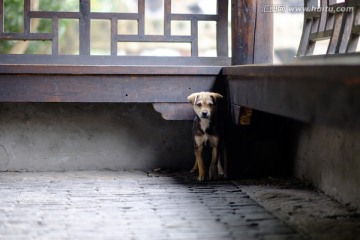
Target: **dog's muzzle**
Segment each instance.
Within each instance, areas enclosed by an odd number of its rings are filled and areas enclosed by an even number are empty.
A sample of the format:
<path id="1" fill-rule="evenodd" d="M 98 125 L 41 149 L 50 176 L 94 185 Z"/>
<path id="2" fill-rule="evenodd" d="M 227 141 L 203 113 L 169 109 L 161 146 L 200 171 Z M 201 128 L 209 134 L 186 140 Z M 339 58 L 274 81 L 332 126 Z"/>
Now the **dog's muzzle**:
<path id="1" fill-rule="evenodd" d="M 209 116 L 208 112 L 206 111 L 202 111 L 201 114 L 201 118 L 208 118 Z"/>

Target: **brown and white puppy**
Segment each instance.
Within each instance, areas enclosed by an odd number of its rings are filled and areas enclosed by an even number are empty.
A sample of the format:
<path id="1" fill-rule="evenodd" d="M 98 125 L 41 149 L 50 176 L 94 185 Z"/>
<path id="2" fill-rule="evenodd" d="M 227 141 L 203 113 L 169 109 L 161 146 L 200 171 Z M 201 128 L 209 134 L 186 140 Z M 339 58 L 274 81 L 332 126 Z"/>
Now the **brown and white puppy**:
<path id="1" fill-rule="evenodd" d="M 187 99 L 193 106 L 196 116 L 194 120 L 193 126 L 194 148 L 195 158 L 196 158 L 194 166 L 191 171 L 192 172 L 199 170 L 197 181 L 205 181 L 206 169 L 203 157 L 204 147 L 209 146 L 211 149 L 211 161 L 209 171 L 209 179 L 215 179 L 218 174 L 223 174 L 223 170 L 219 158 L 220 154 L 221 134 L 219 117 L 217 114 L 217 102 L 224 97 L 218 93 L 210 92 L 198 92 L 190 95 Z"/>

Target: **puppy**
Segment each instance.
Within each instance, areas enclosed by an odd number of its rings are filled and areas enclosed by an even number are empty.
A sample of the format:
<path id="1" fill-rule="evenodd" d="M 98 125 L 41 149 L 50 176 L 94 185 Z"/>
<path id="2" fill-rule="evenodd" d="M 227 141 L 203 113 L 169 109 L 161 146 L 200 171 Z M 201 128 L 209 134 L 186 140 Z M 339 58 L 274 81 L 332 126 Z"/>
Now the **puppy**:
<path id="1" fill-rule="evenodd" d="M 194 120 L 193 127 L 194 147 L 194 151 L 196 160 L 191 172 L 199 171 L 197 181 L 205 181 L 206 169 L 204 164 L 203 153 L 204 147 L 209 146 L 211 149 L 211 162 L 209 170 L 209 179 L 215 179 L 218 174 L 223 175 L 223 170 L 219 158 L 220 154 L 221 134 L 219 116 L 216 114 L 218 101 L 224 97 L 218 93 L 210 92 L 197 92 L 199 93 L 194 93 L 188 96 L 188 100 L 193 106 L 196 116 Z"/>

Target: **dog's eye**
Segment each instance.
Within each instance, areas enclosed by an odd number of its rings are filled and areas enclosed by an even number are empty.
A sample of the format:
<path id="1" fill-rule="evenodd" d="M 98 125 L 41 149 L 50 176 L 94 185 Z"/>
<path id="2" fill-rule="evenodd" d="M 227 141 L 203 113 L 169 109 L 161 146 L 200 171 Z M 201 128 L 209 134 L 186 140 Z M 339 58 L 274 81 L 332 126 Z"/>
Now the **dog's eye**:
<path id="1" fill-rule="evenodd" d="M 200 103 L 195 104 L 198 106 L 196 107 L 201 107 L 203 105 Z"/>
<path id="2" fill-rule="evenodd" d="M 212 103 L 208 103 L 209 107 L 213 107 L 214 104 Z"/>

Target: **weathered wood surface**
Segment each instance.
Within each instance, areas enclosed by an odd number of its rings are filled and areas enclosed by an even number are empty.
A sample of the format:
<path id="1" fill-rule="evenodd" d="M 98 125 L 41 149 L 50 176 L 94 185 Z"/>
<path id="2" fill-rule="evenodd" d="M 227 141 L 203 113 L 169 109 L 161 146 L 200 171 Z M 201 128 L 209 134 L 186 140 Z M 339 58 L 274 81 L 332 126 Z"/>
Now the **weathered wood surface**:
<path id="1" fill-rule="evenodd" d="M 261 12 L 264 4 L 271 4 L 271 1 L 267 0 L 232 0 L 232 11 L 231 16 L 232 40 L 232 65 L 254 64 L 267 63 L 272 63 L 273 55 L 273 18 L 272 14 Z"/>
<path id="2" fill-rule="evenodd" d="M 112 56 L 90 56 L 82 55 L 78 56 L 58 55 L 54 56 L 50 55 L 40 55 L 4 54 L 0 56 L 0 65 L 16 65 L 20 64 L 25 65 L 29 64 L 32 65 L 36 64 L 41 65 L 66 65 L 81 66 L 85 65 L 100 66 L 104 65 L 119 66 L 169 66 L 229 66 L 232 60 L 228 57 L 162 57 L 140 56 L 128 56 L 124 57 Z"/>
<path id="3" fill-rule="evenodd" d="M 23 74 L 41 75 L 42 74 L 79 75 L 150 75 L 154 76 L 159 75 L 180 75 L 185 76 L 200 75 L 218 75 L 223 67 L 219 66 L 146 66 L 137 65 L 135 66 L 123 65 L 69 65 L 63 64 L 59 65 L 47 64 L 2 64 L 0 67 L 0 74 L 18 75 Z"/>
<path id="4" fill-rule="evenodd" d="M 357 126 L 360 121 L 360 70 L 359 66 L 353 65 L 343 65 L 303 65 L 271 66 L 241 66 L 227 67 L 223 68 L 223 74 L 227 76 L 229 84 L 231 103 L 237 106 L 241 106 L 250 107 L 262 111 L 280 115 L 306 122 L 321 122 L 338 126 Z"/>
<path id="5" fill-rule="evenodd" d="M 216 76 L 163 76 L 159 75 L 155 76 L 125 75 L 80 75 L 76 76 L 64 75 L 19 75 L 9 75 L 5 74 L 0 76 L 0 102 L 140 102 L 186 102 L 187 96 L 194 92 L 201 91 L 211 90 L 216 80 Z"/>
<path id="6" fill-rule="evenodd" d="M 218 76 L 222 68 L 218 66 L 204 66 L 200 67 L 190 66 L 169 66 L 165 67 L 155 66 L 94 66 L 88 65 L 84 66 L 62 65 L 27 65 L 0 65 L 0 102 L 114 102 L 159 103 L 154 105 L 155 110 L 161 113 L 164 118 L 170 120 L 192 120 L 194 116 L 191 106 L 187 102 L 187 96 L 194 92 L 203 91 L 211 91 L 219 81 Z"/>
<path id="7" fill-rule="evenodd" d="M 294 64 L 285 66 L 261 65 L 256 65 L 256 58 L 257 52 L 266 56 L 268 48 L 262 49 L 262 45 L 268 44 L 267 40 L 272 39 L 267 31 L 269 25 L 266 21 L 267 14 L 263 13 L 257 14 L 259 1 L 253 0 L 233 0 L 233 38 L 236 42 L 233 48 L 233 54 L 232 65 L 239 66 L 224 67 L 222 73 L 228 79 L 231 108 L 234 122 L 238 123 L 242 108 L 247 107 L 266 112 L 277 114 L 307 122 L 318 121 L 341 125 L 356 125 L 360 120 L 360 53 L 354 53 L 359 39 L 358 22 L 353 19 L 360 19 L 359 0 L 352 1 L 346 0 L 341 3 L 326 0 L 316 1 L 305 1 L 305 5 L 314 11 L 304 13 L 304 27 L 298 53 Z M 325 39 L 330 39 L 327 52 L 319 56 L 312 56 L 316 42 Z M 328 7 L 328 11 L 318 11 L 317 7 Z M 351 10 L 337 11 L 332 11 L 339 7 L 343 9 L 349 8 Z M 264 32 L 259 35 L 255 34 L 259 30 Z"/>

